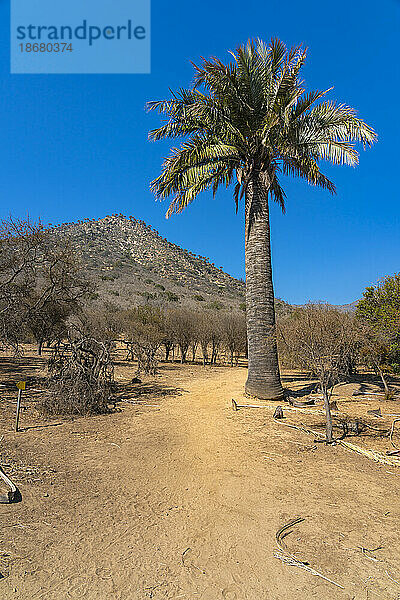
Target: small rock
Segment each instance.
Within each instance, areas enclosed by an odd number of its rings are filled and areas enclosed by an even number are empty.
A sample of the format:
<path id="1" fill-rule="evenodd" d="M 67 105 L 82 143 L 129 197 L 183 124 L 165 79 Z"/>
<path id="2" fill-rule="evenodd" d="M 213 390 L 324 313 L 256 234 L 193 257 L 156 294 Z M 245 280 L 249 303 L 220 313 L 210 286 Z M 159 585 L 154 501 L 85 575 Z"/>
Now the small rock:
<path id="1" fill-rule="evenodd" d="M 44 497 L 49 497 L 49 495 L 46 491 L 46 493 L 44 493 Z"/>

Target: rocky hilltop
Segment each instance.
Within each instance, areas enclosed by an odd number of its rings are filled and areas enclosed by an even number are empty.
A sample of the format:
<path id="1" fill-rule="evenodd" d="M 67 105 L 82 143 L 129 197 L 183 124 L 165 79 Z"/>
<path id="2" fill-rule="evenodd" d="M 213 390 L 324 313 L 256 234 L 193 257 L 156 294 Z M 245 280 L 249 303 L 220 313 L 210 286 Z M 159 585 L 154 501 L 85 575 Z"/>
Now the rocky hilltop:
<path id="1" fill-rule="evenodd" d="M 101 298 L 122 305 L 145 302 L 162 305 L 174 303 L 189 305 L 211 305 L 216 308 L 238 307 L 244 303 L 245 284 L 229 275 L 209 261 L 207 257 L 199 256 L 170 242 L 145 222 L 118 213 L 98 220 L 87 219 L 73 223 L 65 223 L 52 229 L 55 235 L 69 238 L 92 278 L 96 280 Z"/>
<path id="2" fill-rule="evenodd" d="M 245 283 L 231 276 L 216 266 L 206 257 L 197 255 L 167 240 L 159 232 L 143 221 L 119 213 L 96 220 L 87 219 L 73 223 L 67 223 L 51 228 L 55 236 L 70 240 L 86 268 L 89 276 L 95 281 L 97 289 L 97 298 L 99 302 L 109 302 L 121 307 L 147 303 L 162 306 L 184 305 L 193 307 L 218 309 L 245 308 Z M 293 307 L 277 298 L 276 309 L 278 314 L 285 313 Z M 351 312 L 355 310 L 356 302 L 347 305 L 337 306 L 338 309 Z"/>

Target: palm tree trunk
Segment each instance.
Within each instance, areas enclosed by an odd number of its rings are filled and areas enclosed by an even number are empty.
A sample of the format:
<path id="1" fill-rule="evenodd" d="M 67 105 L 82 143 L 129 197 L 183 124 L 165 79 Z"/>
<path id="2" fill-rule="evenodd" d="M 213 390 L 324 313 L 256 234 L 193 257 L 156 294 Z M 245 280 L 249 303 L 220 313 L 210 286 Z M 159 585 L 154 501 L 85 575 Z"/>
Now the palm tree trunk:
<path id="1" fill-rule="evenodd" d="M 275 321 L 274 298 L 271 258 L 269 214 L 267 188 L 266 183 L 258 175 L 254 175 L 247 188 L 246 195 L 245 220 L 245 252 L 246 274 L 246 312 L 248 347 L 248 376 L 245 387 L 246 394 L 265 400 L 280 400 L 283 396 L 283 389 L 281 384 L 277 350 Z"/>

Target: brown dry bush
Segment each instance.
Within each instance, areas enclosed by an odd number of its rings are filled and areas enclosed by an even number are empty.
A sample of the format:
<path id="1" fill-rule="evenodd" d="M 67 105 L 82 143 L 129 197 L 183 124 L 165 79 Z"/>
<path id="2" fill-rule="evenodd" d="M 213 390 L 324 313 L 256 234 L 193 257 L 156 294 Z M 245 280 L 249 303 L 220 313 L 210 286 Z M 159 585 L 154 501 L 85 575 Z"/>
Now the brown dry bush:
<path id="1" fill-rule="evenodd" d="M 68 332 L 68 341 L 57 345 L 49 362 L 48 368 L 50 377 L 48 394 L 42 400 L 39 407 L 45 414 L 67 414 L 84 416 L 109 412 L 108 404 L 114 377 L 111 355 L 111 343 L 107 341 L 100 341 L 81 329 L 70 328 Z"/>
<path id="2" fill-rule="evenodd" d="M 179 308 L 168 312 L 168 326 L 170 329 L 171 337 L 174 341 L 175 345 L 179 348 L 181 364 L 182 363 L 186 362 L 187 353 L 194 338 L 194 326 L 193 313 L 191 310 L 184 308 Z"/>
<path id="3" fill-rule="evenodd" d="M 354 362 L 354 356 L 357 351 L 357 336 L 353 318 L 349 315 L 334 309 L 328 305 L 318 304 L 309 304 L 304 307 L 296 309 L 287 317 L 279 321 L 278 328 L 278 340 L 281 351 L 281 357 L 290 366 L 308 369 L 318 380 L 323 397 L 326 414 L 326 438 L 328 442 L 332 442 L 332 419 L 329 402 L 333 387 L 337 383 L 347 380 L 348 376 L 349 364 Z"/>
<path id="4" fill-rule="evenodd" d="M 138 374 L 142 372 L 149 375 L 155 375 L 157 368 L 157 353 L 160 347 L 165 341 L 164 316 L 163 312 L 158 308 L 146 305 L 134 308 L 125 312 L 123 318 L 123 341 L 127 347 L 128 351 L 128 359 L 136 358 L 138 366 L 137 371 Z"/>
<path id="5" fill-rule="evenodd" d="M 221 316 L 221 326 L 223 334 L 223 344 L 230 366 L 236 365 L 237 367 L 241 355 L 245 354 L 247 338 L 246 333 L 246 326 L 245 315 L 242 313 L 232 311 Z"/>

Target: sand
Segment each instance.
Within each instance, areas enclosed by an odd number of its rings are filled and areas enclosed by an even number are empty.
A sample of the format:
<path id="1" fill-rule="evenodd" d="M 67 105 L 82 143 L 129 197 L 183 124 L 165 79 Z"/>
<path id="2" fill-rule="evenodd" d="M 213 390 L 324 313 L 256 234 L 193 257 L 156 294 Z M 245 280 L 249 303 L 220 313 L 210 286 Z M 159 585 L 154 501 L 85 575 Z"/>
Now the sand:
<path id="1" fill-rule="evenodd" d="M 273 408 L 233 411 L 230 400 L 245 401 L 242 392 L 246 374 L 245 368 L 186 366 L 162 365 L 159 377 L 130 388 L 129 399 L 140 397 L 144 404 L 138 406 L 121 402 L 117 413 L 97 417 L 43 421 L 31 407 L 22 414 L 22 433 L 12 433 L 11 412 L 2 417 L 0 434 L 5 434 L 1 446 L 2 462 L 17 481 L 24 499 L 20 504 L 0 505 L 0 571 L 6 576 L 0 580 L 0 600 L 62 600 L 66 599 L 109 600 L 179 599 L 192 600 L 310 600 L 400 599 L 400 504 L 398 492 L 400 469 L 380 465 L 340 448 L 315 444 L 311 437 L 278 425 L 271 418 Z M 342 586 L 343 590 L 301 569 L 284 564 L 272 555 L 276 547 L 275 534 L 281 525 L 298 516 L 306 518 L 284 539 L 290 552 Z M 121 381 L 134 377 L 133 366 L 119 366 L 118 376 Z M 371 549 L 383 547 L 367 554 L 360 547 Z M 43 364 L 36 358 L 36 369 Z"/>

